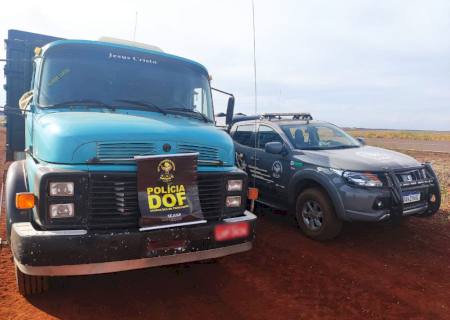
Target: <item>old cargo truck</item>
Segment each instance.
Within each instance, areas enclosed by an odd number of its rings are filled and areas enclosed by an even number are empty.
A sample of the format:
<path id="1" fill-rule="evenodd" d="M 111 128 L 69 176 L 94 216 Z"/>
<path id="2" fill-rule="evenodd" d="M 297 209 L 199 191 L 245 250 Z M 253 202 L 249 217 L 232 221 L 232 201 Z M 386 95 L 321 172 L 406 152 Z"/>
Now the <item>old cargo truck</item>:
<path id="1" fill-rule="evenodd" d="M 106 273 L 207 259 L 212 259 L 249 250 L 252 246 L 256 216 L 245 210 L 247 191 L 247 175 L 235 166 L 233 142 L 227 134 L 214 126 L 214 116 L 209 74 L 205 68 L 196 62 L 165 53 L 156 47 L 110 39 L 102 41 L 64 40 L 10 29 L 6 42 L 7 54 L 6 68 L 8 158 L 13 161 L 8 170 L 6 180 L 6 194 L 7 235 L 13 253 L 19 291 L 25 295 L 40 292 L 47 288 L 48 277 Z M 229 120 L 233 111 L 234 99 L 231 95 L 228 106 Z"/>

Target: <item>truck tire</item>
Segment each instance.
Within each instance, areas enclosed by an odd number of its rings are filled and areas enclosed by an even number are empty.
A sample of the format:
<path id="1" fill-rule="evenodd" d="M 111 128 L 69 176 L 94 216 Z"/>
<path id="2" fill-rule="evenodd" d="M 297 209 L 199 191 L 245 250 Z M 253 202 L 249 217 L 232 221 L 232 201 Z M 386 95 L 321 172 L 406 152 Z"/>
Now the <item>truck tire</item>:
<path id="1" fill-rule="evenodd" d="M 323 241 L 329 240 L 335 238 L 340 232 L 342 228 L 342 222 L 337 216 L 331 201 L 325 192 L 317 188 L 310 188 L 300 193 L 297 197 L 295 211 L 295 215 L 298 225 L 305 235 L 314 240 Z"/>
<path id="2" fill-rule="evenodd" d="M 16 275 L 16 281 L 19 293 L 24 296 L 27 296 L 35 294 L 42 293 L 48 290 L 48 285 L 49 281 L 48 277 L 40 276 L 33 276 L 25 274 L 15 265 Z"/>

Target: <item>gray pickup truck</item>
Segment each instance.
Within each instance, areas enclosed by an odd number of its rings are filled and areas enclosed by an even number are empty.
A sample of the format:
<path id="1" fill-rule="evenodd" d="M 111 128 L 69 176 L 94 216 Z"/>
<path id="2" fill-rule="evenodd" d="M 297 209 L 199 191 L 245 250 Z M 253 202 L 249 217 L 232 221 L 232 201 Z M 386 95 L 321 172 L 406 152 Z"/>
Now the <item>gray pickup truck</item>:
<path id="1" fill-rule="evenodd" d="M 409 216 L 427 217 L 432 215 L 439 210 L 441 200 L 439 182 L 430 164 L 421 164 L 412 157 L 393 151 L 365 145 L 363 139 L 355 139 L 336 126 L 326 122 L 313 120 L 311 115 L 306 113 L 282 114 L 278 113 L 253 116 L 234 117 L 230 132 L 236 146 L 236 161 L 250 176 L 250 184 L 254 183 L 260 191 L 258 201 L 270 207 L 287 210 L 293 213 L 302 231 L 311 238 L 318 240 L 327 240 L 339 235 L 343 221 L 372 221 L 399 220 Z"/>

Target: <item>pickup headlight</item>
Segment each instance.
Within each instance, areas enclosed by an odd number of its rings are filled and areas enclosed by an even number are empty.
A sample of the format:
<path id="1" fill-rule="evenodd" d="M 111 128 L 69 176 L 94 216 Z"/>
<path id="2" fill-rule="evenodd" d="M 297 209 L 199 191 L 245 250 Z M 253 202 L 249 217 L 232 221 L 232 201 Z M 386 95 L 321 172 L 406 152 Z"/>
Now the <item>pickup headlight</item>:
<path id="1" fill-rule="evenodd" d="M 243 183 L 243 181 L 239 179 L 240 180 L 228 180 L 227 185 L 227 191 L 231 192 L 238 191 L 242 191 Z"/>
<path id="2" fill-rule="evenodd" d="M 51 182 L 50 185 L 50 196 L 73 196 L 74 194 L 74 183 L 72 182 Z"/>
<path id="3" fill-rule="evenodd" d="M 358 186 L 365 187 L 382 187 L 383 183 L 377 175 L 373 173 L 365 172 L 359 172 L 345 171 L 342 175 L 342 176 L 345 180 L 351 184 Z"/>

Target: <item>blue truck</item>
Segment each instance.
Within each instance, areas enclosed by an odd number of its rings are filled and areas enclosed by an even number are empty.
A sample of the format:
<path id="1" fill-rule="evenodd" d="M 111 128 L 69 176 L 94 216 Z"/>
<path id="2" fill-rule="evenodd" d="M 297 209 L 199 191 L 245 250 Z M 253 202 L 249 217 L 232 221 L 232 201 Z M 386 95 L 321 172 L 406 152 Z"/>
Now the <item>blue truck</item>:
<path id="1" fill-rule="evenodd" d="M 7 235 L 13 253 L 19 292 L 25 296 L 47 290 L 49 277 L 106 273 L 217 258 L 251 249 L 255 233 L 255 216 L 246 210 L 247 194 L 247 174 L 235 166 L 235 153 L 233 143 L 227 133 L 215 127 L 210 77 L 205 67 L 197 62 L 162 52 L 159 48 L 138 43 L 108 39 L 100 41 L 68 40 L 11 29 L 6 40 L 7 62 L 5 67 L 7 100 L 5 111 L 7 115 L 7 158 L 12 161 L 7 172 L 5 188 Z M 235 98 L 230 95 L 226 117 L 231 120 Z M 154 182 L 148 173 L 157 175 L 160 185 L 151 186 Z M 173 184 L 178 174 L 183 180 L 182 184 Z M 181 219 L 181 209 L 191 212 Z M 175 205 L 180 205 L 180 212 L 172 210 Z M 196 206 L 196 212 L 188 210 Z"/>

